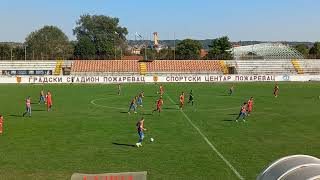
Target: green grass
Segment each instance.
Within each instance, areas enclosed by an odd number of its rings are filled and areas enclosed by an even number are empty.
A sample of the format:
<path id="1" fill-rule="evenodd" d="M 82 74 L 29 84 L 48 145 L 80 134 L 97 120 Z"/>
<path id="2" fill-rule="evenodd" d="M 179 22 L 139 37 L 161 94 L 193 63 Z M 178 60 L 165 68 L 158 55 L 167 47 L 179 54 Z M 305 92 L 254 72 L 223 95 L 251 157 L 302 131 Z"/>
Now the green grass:
<path id="1" fill-rule="evenodd" d="M 280 95 L 277 99 L 272 96 L 273 83 L 245 83 L 236 85 L 235 94 L 230 97 L 225 95 L 230 84 L 165 84 L 164 110 L 160 117 L 157 113 L 150 115 L 151 110 L 154 106 L 157 95 L 158 86 L 151 84 L 127 84 L 122 86 L 123 95 L 119 96 L 115 95 L 117 90 L 116 85 L 45 85 L 44 89 L 52 91 L 53 97 L 53 112 L 46 112 L 45 106 L 37 104 L 39 92 L 42 86 L 36 85 L 0 85 L 0 112 L 5 116 L 4 133 L 0 138 L 0 179 L 70 179 L 73 172 L 88 173 L 123 172 L 132 171 L 148 171 L 148 179 L 237 179 L 236 175 L 210 147 L 172 102 L 167 98 L 170 97 L 177 102 L 181 91 L 189 92 L 191 88 L 195 95 L 195 103 L 194 107 L 187 105 L 183 111 L 221 153 L 245 179 L 254 179 L 267 164 L 281 157 L 294 154 L 305 154 L 320 157 L 319 131 L 320 123 L 319 119 L 320 115 L 320 83 L 280 83 Z M 245 123 L 234 121 L 242 103 L 251 96 L 255 98 L 254 112 Z M 139 113 L 130 115 L 126 113 L 130 99 L 138 93 L 143 88 L 145 92 L 144 109 L 138 109 Z M 134 145 L 138 138 L 135 125 L 141 116 L 145 116 L 146 138 L 142 149 L 113 143 Z M 24 110 L 24 100 L 29 94 L 33 100 L 33 114 L 31 118 L 21 116 Z M 114 109 L 92 105 L 91 100 L 105 98 L 95 101 L 98 105 L 115 107 L 121 109 Z M 155 139 L 154 143 L 148 142 L 151 137 Z"/>

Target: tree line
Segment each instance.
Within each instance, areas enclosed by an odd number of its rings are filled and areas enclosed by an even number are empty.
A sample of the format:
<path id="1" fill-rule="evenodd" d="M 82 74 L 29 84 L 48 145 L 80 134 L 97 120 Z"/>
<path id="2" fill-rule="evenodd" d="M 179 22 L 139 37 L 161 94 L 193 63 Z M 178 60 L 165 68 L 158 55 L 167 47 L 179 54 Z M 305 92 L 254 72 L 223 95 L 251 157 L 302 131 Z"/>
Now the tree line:
<path id="1" fill-rule="evenodd" d="M 305 58 L 314 59 L 320 59 L 320 42 L 315 42 L 312 47 L 309 48 L 307 45 L 301 44 L 294 46 L 294 48 L 302 54 Z"/>
<path id="2" fill-rule="evenodd" d="M 90 15 L 86 14 L 81 16 L 76 23 L 76 27 L 73 29 L 73 33 L 76 37 L 76 41 L 70 41 L 61 29 L 55 26 L 45 26 L 40 29 L 30 33 L 26 38 L 24 43 L 21 45 L 0 44 L 0 59 L 4 60 L 45 59 L 120 59 L 125 55 L 132 55 L 128 48 L 128 44 L 126 38 L 128 32 L 127 28 L 119 25 L 119 18 L 100 15 Z M 158 50 L 146 45 L 140 50 L 140 55 L 147 58 L 147 60 L 160 59 L 192 59 L 196 60 L 201 59 L 219 59 L 224 60 L 233 59 L 231 52 L 229 50 L 233 47 L 227 35 L 213 40 L 209 43 L 207 55 L 201 56 L 202 45 L 198 40 L 186 39 L 179 41 L 175 47 L 169 47 Z M 320 58 L 320 42 L 316 42 L 311 49 L 304 45 L 298 45 L 294 47 L 306 58 Z"/>

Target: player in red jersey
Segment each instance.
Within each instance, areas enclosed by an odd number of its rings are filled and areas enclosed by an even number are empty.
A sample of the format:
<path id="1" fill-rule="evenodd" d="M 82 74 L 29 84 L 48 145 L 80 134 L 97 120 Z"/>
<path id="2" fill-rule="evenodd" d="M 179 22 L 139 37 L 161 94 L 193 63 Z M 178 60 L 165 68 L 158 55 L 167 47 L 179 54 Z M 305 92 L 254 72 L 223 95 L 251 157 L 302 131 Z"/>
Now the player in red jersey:
<path id="1" fill-rule="evenodd" d="M 273 93 L 275 97 L 277 97 L 279 92 L 279 88 L 278 84 L 275 84 L 274 91 Z"/>
<path id="2" fill-rule="evenodd" d="M 4 120 L 2 115 L 0 115 L 0 135 L 2 135 L 3 131 L 3 120 Z"/>
<path id="3" fill-rule="evenodd" d="M 159 91 L 160 95 L 162 96 L 164 93 L 164 88 L 162 84 L 160 84 Z"/>
<path id="4" fill-rule="evenodd" d="M 47 107 L 47 111 L 50 111 L 52 106 L 52 96 L 50 91 L 48 91 L 46 97 Z"/>
<path id="5" fill-rule="evenodd" d="M 248 112 L 247 115 L 249 116 L 252 111 L 253 107 L 253 97 L 250 97 L 249 101 L 248 99 L 247 108 Z"/>
<path id="6" fill-rule="evenodd" d="M 162 110 L 161 106 L 162 106 L 164 102 L 163 101 L 162 97 L 160 97 L 156 102 L 156 109 L 153 110 L 152 113 L 156 111 L 159 111 L 159 116 Z"/>
<path id="7" fill-rule="evenodd" d="M 185 97 L 184 92 L 182 92 L 179 98 L 180 104 L 180 109 L 182 109 L 184 105 Z"/>

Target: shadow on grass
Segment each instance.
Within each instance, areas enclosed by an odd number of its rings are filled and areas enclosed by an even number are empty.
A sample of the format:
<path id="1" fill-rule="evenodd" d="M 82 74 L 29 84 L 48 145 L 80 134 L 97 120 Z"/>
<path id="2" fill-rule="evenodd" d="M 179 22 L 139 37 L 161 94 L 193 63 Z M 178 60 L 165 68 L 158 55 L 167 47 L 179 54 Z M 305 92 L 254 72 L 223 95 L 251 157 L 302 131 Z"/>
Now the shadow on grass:
<path id="1" fill-rule="evenodd" d="M 36 109 L 32 109 L 32 111 L 45 111 L 47 110 Z"/>
<path id="2" fill-rule="evenodd" d="M 125 114 L 128 114 L 128 111 L 123 111 L 119 113 Z M 133 113 L 133 112 L 132 111 L 132 113 Z"/>
<path id="3" fill-rule="evenodd" d="M 169 109 L 167 110 L 174 109 L 176 110 L 178 108 L 167 107 L 162 109 Z"/>
<path id="4" fill-rule="evenodd" d="M 236 120 L 225 119 L 221 121 L 230 122 L 234 121 Z"/>
<path id="5" fill-rule="evenodd" d="M 132 144 L 118 143 L 113 142 L 112 144 L 114 145 L 123 146 L 134 147 L 136 146 Z"/>
<path id="6" fill-rule="evenodd" d="M 21 115 L 11 114 L 8 116 L 13 117 L 24 117 Z"/>

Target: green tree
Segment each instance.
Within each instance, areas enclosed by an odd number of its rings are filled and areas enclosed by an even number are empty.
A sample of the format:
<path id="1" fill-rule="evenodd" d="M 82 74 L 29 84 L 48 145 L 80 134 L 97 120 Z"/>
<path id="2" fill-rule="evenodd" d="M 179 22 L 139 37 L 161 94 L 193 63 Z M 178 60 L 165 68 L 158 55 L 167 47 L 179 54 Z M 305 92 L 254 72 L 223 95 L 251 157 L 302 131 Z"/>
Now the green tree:
<path id="1" fill-rule="evenodd" d="M 58 28 L 54 26 L 44 26 L 44 27 L 31 33 L 27 36 L 25 44 L 27 47 L 28 57 L 30 58 L 36 56 L 41 56 L 41 58 L 45 57 L 49 59 L 51 59 L 64 58 L 64 59 L 68 58 L 72 55 L 73 49 L 71 44 L 69 41 L 67 36 Z"/>
<path id="2" fill-rule="evenodd" d="M 149 48 L 142 48 L 140 51 L 140 55 L 143 56 L 145 60 L 149 60 L 153 60 L 157 59 L 157 53 L 155 49 Z M 145 51 L 147 55 L 145 56 Z M 146 59 L 145 58 L 145 57 L 148 58 Z"/>
<path id="3" fill-rule="evenodd" d="M 184 60 L 200 59 L 200 51 L 202 47 L 201 43 L 199 41 L 190 39 L 185 39 L 177 44 L 176 51 L 176 59 L 186 59 Z"/>
<path id="4" fill-rule="evenodd" d="M 174 59 L 174 53 L 173 49 L 169 48 L 164 48 L 160 50 L 157 54 L 158 59 L 161 60 L 170 60 Z"/>
<path id="5" fill-rule="evenodd" d="M 17 46 L 13 48 L 12 51 L 12 57 L 13 55 L 12 59 L 15 60 L 24 60 L 25 58 L 25 51 L 24 47 L 20 46 Z"/>
<path id="6" fill-rule="evenodd" d="M 320 57 L 320 42 L 315 42 L 313 46 L 310 50 L 309 52 L 309 56 L 310 58 L 319 59 Z"/>
<path id="7" fill-rule="evenodd" d="M 120 19 L 102 15 L 82 15 L 78 21 L 76 26 L 73 31 L 76 36 L 78 41 L 75 47 L 75 55 L 81 59 L 92 58 L 93 52 L 95 53 L 97 59 L 113 59 L 117 53 L 117 49 L 122 48 L 126 39 L 125 37 L 128 33 L 127 28 L 119 26 L 119 20 Z"/>
<path id="8" fill-rule="evenodd" d="M 11 57 L 11 47 L 7 44 L 0 44 L 0 59 L 3 60 L 9 60 L 11 59 L 10 55 Z"/>
<path id="9" fill-rule="evenodd" d="M 308 57 L 308 51 L 309 51 L 307 46 L 303 44 L 299 44 L 299 45 L 294 46 L 295 49 L 301 53 L 304 57 Z"/>
<path id="10" fill-rule="evenodd" d="M 228 37 L 226 36 L 225 36 L 213 40 L 209 46 L 208 59 L 213 59 L 228 60 L 232 59 L 232 56 L 229 50 L 232 48 L 231 44 Z"/>
<path id="11" fill-rule="evenodd" d="M 96 57 L 96 51 L 95 46 L 88 37 L 84 36 L 85 37 L 81 37 L 77 43 L 75 45 L 74 53 L 74 57 L 77 59 L 95 59 Z"/>

